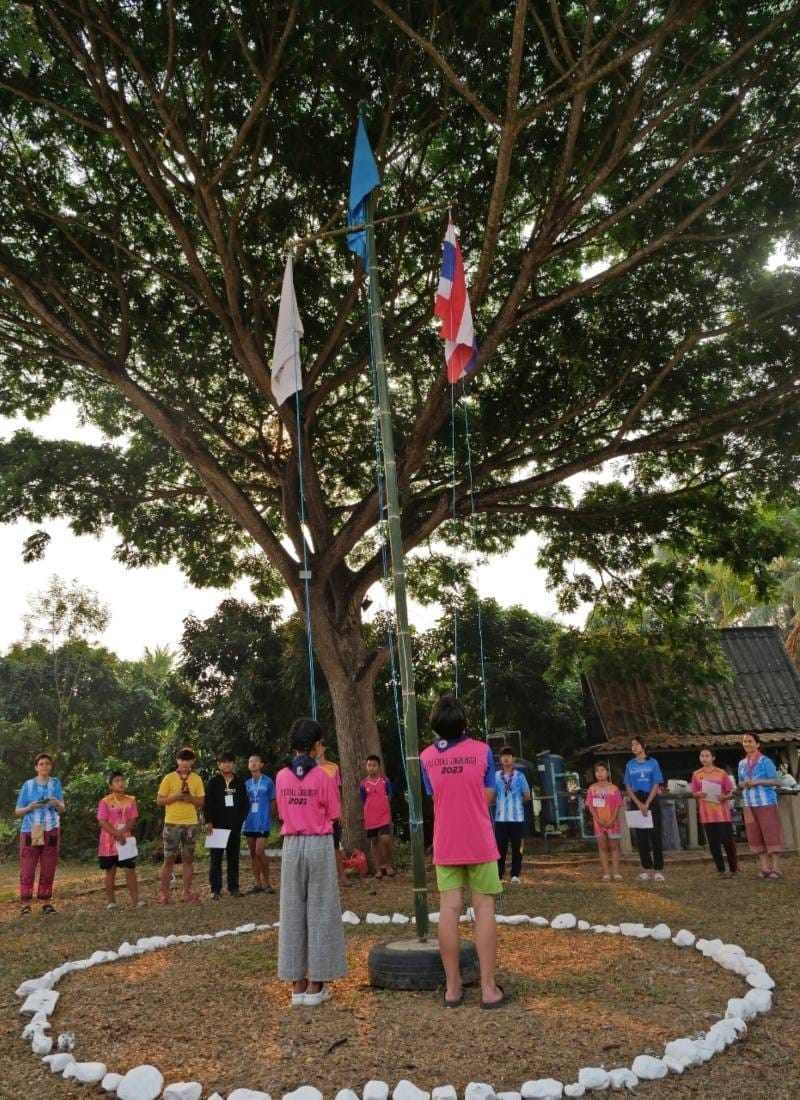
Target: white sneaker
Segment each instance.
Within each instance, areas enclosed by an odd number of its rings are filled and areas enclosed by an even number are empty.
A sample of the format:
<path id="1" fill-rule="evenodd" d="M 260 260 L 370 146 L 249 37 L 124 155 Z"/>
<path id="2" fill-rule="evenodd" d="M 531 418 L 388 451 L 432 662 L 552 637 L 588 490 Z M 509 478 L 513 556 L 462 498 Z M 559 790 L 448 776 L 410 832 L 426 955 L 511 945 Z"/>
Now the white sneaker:
<path id="1" fill-rule="evenodd" d="M 521 881 L 520 877 L 516 876 L 512 876 L 511 880 L 510 881 L 512 885 L 520 885 Z"/>
<path id="2" fill-rule="evenodd" d="M 304 1002 L 306 1007 L 315 1007 L 320 1005 L 331 998 L 331 992 L 329 988 L 324 986 L 318 993 L 306 993 Z"/>
<path id="3" fill-rule="evenodd" d="M 665 882 L 665 877 L 663 873 L 659 872 L 655 872 L 653 876 L 654 881 L 661 882 Z"/>
<path id="4" fill-rule="evenodd" d="M 611 875 L 609 874 L 603 874 L 602 877 L 602 881 L 607 882 L 611 881 Z"/>
<path id="5" fill-rule="evenodd" d="M 650 872 L 645 870 L 638 875 L 638 879 L 642 881 L 649 881 L 651 877 Z"/>
<path id="6" fill-rule="evenodd" d="M 295 993 L 293 992 L 291 996 L 291 1007 L 300 1007 L 305 1006 L 307 993 L 304 992 L 300 993 Z"/>
<path id="7" fill-rule="evenodd" d="M 113 910 L 117 908 L 117 904 L 115 902 L 111 902 L 106 905 L 106 909 L 109 910 Z"/>

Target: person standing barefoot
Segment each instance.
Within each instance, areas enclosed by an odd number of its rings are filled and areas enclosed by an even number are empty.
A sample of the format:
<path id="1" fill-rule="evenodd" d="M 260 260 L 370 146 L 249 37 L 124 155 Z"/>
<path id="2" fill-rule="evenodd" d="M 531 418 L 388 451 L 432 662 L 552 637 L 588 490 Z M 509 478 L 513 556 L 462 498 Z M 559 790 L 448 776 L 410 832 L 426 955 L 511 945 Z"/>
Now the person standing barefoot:
<path id="1" fill-rule="evenodd" d="M 263 759 L 259 752 L 250 755 L 248 763 L 249 778 L 245 781 L 249 810 L 243 826 L 243 834 L 247 840 L 255 884 L 249 892 L 255 894 L 264 892 L 275 893 L 270 881 L 269 860 L 265 853 L 265 846 L 271 830 L 271 820 L 275 805 L 275 788 L 272 779 L 263 773 Z"/>
<path id="2" fill-rule="evenodd" d="M 604 881 L 610 881 L 612 877 L 616 881 L 621 881 L 620 864 L 621 817 L 623 801 L 619 788 L 611 782 L 608 768 L 605 763 L 599 762 L 594 765 L 595 782 L 588 788 L 585 803 L 592 819 Z"/>

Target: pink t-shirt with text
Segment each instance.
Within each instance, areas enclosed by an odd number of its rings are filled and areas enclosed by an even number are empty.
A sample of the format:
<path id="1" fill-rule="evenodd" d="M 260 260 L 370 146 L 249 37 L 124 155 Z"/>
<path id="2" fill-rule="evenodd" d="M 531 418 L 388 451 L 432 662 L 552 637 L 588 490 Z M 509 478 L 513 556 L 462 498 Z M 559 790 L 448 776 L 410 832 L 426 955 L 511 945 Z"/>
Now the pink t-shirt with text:
<path id="1" fill-rule="evenodd" d="M 302 777 L 297 777 L 289 767 L 283 768 L 278 774 L 276 780 L 276 800 L 278 814 L 282 821 L 281 836 L 302 835 L 311 836 L 332 834 L 332 822 L 341 816 L 341 804 L 337 783 L 321 766 L 311 767 Z"/>
<path id="2" fill-rule="evenodd" d="M 447 866 L 470 865 L 496 860 L 499 856 L 485 791 L 495 789 L 495 767 L 490 748 L 486 743 L 469 737 L 454 742 L 438 742 L 423 750 L 420 759 L 425 790 L 433 797 L 434 815 L 433 864 Z"/>
<path id="3" fill-rule="evenodd" d="M 132 796 L 125 796 L 123 800 L 119 800 L 112 796 L 106 796 L 98 803 L 97 814 L 97 820 L 114 826 L 123 825 L 129 826 L 138 816 L 138 809 L 136 799 Z M 111 857 L 117 855 L 116 841 L 106 830 L 101 828 L 99 838 L 98 855 Z"/>
<path id="4" fill-rule="evenodd" d="M 360 792 L 363 809 L 363 820 L 364 828 L 368 830 L 379 828 L 391 824 L 391 808 L 390 799 L 392 788 L 390 781 L 384 776 L 379 776 L 375 778 L 365 778 L 360 784 Z"/>
<path id="5" fill-rule="evenodd" d="M 603 833 L 619 834 L 621 827 L 619 820 L 619 811 L 623 804 L 622 794 L 617 786 L 612 784 L 606 788 L 594 783 L 587 790 L 585 804 L 592 818 L 595 835 Z"/>

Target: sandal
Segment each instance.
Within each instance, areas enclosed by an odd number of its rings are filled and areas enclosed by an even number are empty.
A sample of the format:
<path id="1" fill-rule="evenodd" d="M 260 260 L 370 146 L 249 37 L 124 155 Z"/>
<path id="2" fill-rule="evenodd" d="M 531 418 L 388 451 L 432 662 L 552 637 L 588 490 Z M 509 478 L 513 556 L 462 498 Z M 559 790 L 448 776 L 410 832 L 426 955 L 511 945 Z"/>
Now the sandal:
<path id="1" fill-rule="evenodd" d="M 27 915 L 32 913 L 32 905 L 26 903 L 21 907 L 20 915 Z"/>
<path id="2" fill-rule="evenodd" d="M 444 1007 L 452 1009 L 458 1008 L 463 1004 L 464 998 L 464 993 L 462 988 L 462 992 L 456 1000 L 449 1000 L 445 994 L 443 998 Z"/>
<path id="3" fill-rule="evenodd" d="M 170 905 L 170 896 L 160 893 L 156 897 L 157 904 L 162 905 Z"/>
<path id="4" fill-rule="evenodd" d="M 57 912 L 54 906 L 48 903 L 42 907 L 42 914 L 45 915 L 55 914 Z"/>
<path id="5" fill-rule="evenodd" d="M 779 880 L 783 877 L 779 872 L 775 871 L 770 871 L 764 876 L 768 879 L 773 880 Z"/>
<path id="6" fill-rule="evenodd" d="M 501 997 L 498 1001 L 490 1002 L 481 1001 L 481 1008 L 487 1010 L 495 1010 L 507 1004 L 509 999 L 506 995 L 503 987 L 498 984 L 497 988 L 501 991 Z"/>

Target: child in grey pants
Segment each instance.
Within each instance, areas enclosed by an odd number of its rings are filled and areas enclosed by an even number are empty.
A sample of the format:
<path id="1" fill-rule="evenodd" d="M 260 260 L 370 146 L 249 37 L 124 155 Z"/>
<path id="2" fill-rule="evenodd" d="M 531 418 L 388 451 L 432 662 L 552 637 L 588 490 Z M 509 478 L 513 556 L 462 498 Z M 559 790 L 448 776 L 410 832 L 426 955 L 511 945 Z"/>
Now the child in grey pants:
<path id="1" fill-rule="evenodd" d="M 292 1006 L 318 1006 L 331 997 L 325 984 L 346 974 L 346 957 L 333 837 L 333 823 L 341 814 L 338 784 L 315 761 L 315 751 L 323 732 L 316 720 L 305 718 L 295 720 L 290 735 L 294 760 L 276 776 L 276 805 L 282 824 L 283 845 L 281 869 L 278 977 L 293 983 Z"/>

